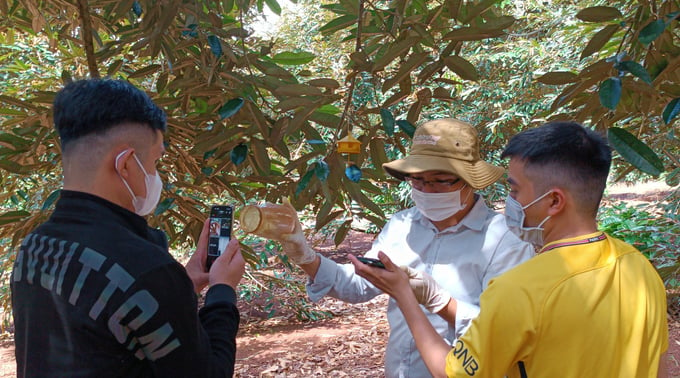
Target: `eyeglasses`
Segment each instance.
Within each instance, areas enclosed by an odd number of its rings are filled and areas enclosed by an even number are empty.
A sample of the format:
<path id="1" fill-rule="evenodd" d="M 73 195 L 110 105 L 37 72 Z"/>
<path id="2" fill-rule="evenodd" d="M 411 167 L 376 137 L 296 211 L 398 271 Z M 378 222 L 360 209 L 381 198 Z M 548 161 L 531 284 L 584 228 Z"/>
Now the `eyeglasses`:
<path id="1" fill-rule="evenodd" d="M 449 190 L 460 181 L 460 178 L 453 180 L 425 180 L 418 178 L 408 176 L 404 178 L 411 186 L 417 189 L 427 186 L 434 190 L 439 191 L 447 191 Z"/>

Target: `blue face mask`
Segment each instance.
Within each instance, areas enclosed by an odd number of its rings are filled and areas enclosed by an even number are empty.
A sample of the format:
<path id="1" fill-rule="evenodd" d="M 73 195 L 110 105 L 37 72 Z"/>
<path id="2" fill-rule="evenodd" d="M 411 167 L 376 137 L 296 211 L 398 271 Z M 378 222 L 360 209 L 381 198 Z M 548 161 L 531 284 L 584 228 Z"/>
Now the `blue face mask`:
<path id="1" fill-rule="evenodd" d="M 508 228 L 512 232 L 522 240 L 540 247 L 544 246 L 543 235 L 543 225 L 551 218 L 548 216 L 536 227 L 524 227 L 525 214 L 524 210 L 528 208 L 551 193 L 553 191 L 548 191 L 525 206 L 523 206 L 516 200 L 509 195 L 506 199 L 505 217 Z"/>

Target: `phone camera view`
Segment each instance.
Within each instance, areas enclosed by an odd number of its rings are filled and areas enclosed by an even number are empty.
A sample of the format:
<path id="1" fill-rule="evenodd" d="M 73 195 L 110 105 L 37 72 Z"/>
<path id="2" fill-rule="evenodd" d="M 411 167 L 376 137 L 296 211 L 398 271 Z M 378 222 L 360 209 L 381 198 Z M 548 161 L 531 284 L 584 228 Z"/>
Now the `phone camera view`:
<path id="1" fill-rule="evenodd" d="M 209 269 L 213 262 L 225 249 L 230 240 L 232 224 L 232 210 L 231 206 L 212 206 L 209 225 L 209 232 L 208 255 L 207 264 L 206 268 Z"/>

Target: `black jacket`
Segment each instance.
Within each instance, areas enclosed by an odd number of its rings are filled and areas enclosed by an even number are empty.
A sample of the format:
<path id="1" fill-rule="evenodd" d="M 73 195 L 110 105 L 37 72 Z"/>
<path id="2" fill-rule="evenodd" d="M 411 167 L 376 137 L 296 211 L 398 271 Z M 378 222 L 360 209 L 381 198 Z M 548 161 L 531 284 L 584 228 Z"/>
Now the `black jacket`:
<path id="1" fill-rule="evenodd" d="M 214 285 L 207 293 L 204 307 L 198 312 L 193 285 L 184 268 L 169 253 L 165 236 L 161 231 L 149 228 L 144 218 L 101 198 L 84 193 L 63 190 L 52 217 L 24 239 L 16 258 L 11 283 L 16 346 L 17 373 L 19 377 L 134 377 L 192 377 L 233 376 L 236 347 L 235 342 L 239 321 L 235 291 L 227 285 Z"/>

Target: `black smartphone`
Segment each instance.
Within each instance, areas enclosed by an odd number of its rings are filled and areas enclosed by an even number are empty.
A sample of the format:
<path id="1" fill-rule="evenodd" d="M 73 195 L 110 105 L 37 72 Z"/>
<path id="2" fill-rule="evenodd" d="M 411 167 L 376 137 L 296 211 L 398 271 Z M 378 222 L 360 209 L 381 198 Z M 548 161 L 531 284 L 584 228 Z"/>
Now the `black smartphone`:
<path id="1" fill-rule="evenodd" d="M 363 263 L 370 266 L 385 269 L 384 265 L 379 259 L 363 257 L 357 257 L 358 260 Z"/>
<path id="2" fill-rule="evenodd" d="M 210 268 L 215 259 L 221 255 L 222 251 L 224 251 L 231 238 L 233 218 L 233 207 L 229 205 L 213 205 L 210 210 L 209 231 L 208 252 L 206 262 L 206 271 L 209 271 Z"/>

